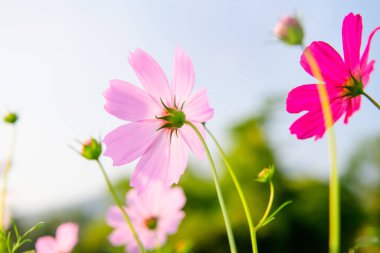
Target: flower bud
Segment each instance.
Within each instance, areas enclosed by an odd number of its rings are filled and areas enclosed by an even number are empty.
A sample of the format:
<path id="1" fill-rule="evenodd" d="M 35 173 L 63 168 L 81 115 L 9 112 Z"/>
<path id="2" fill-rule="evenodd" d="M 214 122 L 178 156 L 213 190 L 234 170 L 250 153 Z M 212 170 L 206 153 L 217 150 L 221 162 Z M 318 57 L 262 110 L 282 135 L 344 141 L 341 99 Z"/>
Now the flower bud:
<path id="1" fill-rule="evenodd" d="M 9 124 L 14 124 L 16 123 L 18 119 L 18 115 L 17 114 L 12 112 L 8 112 L 3 118 L 4 122 L 8 123 Z"/>
<path id="2" fill-rule="evenodd" d="M 92 160 L 98 160 L 102 152 L 102 147 L 100 142 L 93 138 L 90 138 L 82 144 L 82 146 L 81 155 L 87 159 Z"/>
<path id="3" fill-rule="evenodd" d="M 274 29 L 274 33 L 276 37 L 277 37 L 285 43 L 291 45 L 303 45 L 304 31 L 300 22 L 297 17 L 287 16 L 285 16 L 278 22 Z"/>
<path id="4" fill-rule="evenodd" d="M 274 174 L 274 166 L 269 166 L 269 168 L 264 168 L 258 175 L 257 181 L 263 183 L 269 182 L 272 178 Z"/>

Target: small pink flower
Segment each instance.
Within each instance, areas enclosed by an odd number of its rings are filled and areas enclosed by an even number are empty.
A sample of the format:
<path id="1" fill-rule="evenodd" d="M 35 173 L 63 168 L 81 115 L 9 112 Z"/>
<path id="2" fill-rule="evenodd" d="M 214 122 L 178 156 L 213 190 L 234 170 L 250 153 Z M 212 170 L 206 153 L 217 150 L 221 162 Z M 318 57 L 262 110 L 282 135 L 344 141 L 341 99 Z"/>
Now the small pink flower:
<path id="1" fill-rule="evenodd" d="M 202 124 L 213 116 L 213 109 L 209 108 L 206 88 L 191 94 L 194 84 L 194 71 L 192 62 L 182 49 L 176 49 L 175 54 L 173 76 L 170 85 L 163 71 L 153 58 L 144 51 L 138 49 L 129 56 L 129 62 L 145 89 L 141 89 L 125 81 L 117 80 L 110 81 L 110 88 L 103 94 L 107 101 L 105 108 L 109 113 L 123 120 L 130 121 L 130 123 L 123 125 L 109 133 L 103 140 L 107 147 L 105 155 L 111 157 L 115 166 L 127 164 L 141 157 L 131 178 L 131 186 L 136 187 L 139 191 L 147 189 L 152 182 L 158 181 L 168 187 L 174 183 L 178 182 L 186 167 L 188 159 L 187 148 L 191 149 L 199 158 L 203 158 L 205 154 L 202 144 L 193 130 L 186 124 L 186 120 L 192 123 L 205 135 L 205 130 Z"/>
<path id="2" fill-rule="evenodd" d="M 275 36 L 283 41 L 288 44 L 293 45 L 301 45 L 303 44 L 304 32 L 301 24 L 297 17 L 290 16 L 284 16 L 276 25 L 273 32 Z"/>
<path id="3" fill-rule="evenodd" d="M 70 253 L 73 249 L 77 243 L 78 239 L 78 225 L 74 223 L 64 223 L 59 226 L 56 231 L 56 237 L 49 236 L 45 236 L 38 239 L 36 243 L 36 253 Z"/>
<path id="4" fill-rule="evenodd" d="M 155 184 L 152 191 L 142 193 L 138 194 L 137 190 L 133 189 L 128 192 L 126 197 L 127 205 L 126 210 L 130 218 L 138 236 L 145 249 L 152 250 L 165 244 L 167 239 L 167 236 L 176 232 L 179 225 L 185 215 L 182 209 L 186 201 L 183 191 L 180 187 L 169 188 L 159 187 L 161 185 Z M 107 223 L 115 229 L 109 237 L 110 242 L 116 246 L 126 245 L 126 252 L 135 253 L 140 252 L 136 242 L 129 227 L 125 221 L 119 208 L 114 206 L 109 209 L 107 216 Z"/>
<path id="5" fill-rule="evenodd" d="M 312 43 L 306 48 L 313 56 L 317 62 L 319 68 L 324 82 L 328 93 L 334 123 L 344 115 L 344 123 L 347 124 L 349 119 L 353 113 L 359 110 L 361 102 L 361 95 L 369 80 L 370 75 L 373 70 L 375 61 L 368 59 L 371 42 L 374 35 L 380 28 L 378 26 L 370 35 L 367 44 L 361 56 L 360 55 L 362 32 L 362 16 L 351 13 L 344 18 L 342 30 L 342 34 L 344 54 L 344 61 L 341 57 L 329 44 L 321 41 L 316 41 Z M 314 136 L 316 140 L 323 136 L 326 130 L 319 95 L 317 88 L 317 84 L 307 84 L 297 87 L 289 92 L 287 99 L 287 106 L 286 108 L 289 113 L 299 113 L 303 111 L 307 111 L 307 113 L 293 123 L 290 128 L 291 133 L 296 135 L 298 139 L 306 139 Z M 304 52 L 300 62 L 303 68 L 311 75 L 313 74 Z"/>

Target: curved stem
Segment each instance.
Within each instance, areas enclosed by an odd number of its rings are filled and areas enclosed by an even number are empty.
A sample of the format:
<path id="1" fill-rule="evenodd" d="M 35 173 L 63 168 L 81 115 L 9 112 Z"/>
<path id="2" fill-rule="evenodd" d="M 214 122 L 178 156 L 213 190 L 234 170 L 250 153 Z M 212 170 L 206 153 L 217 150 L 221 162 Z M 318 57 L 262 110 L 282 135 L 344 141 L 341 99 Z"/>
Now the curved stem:
<path id="1" fill-rule="evenodd" d="M 377 108 L 378 109 L 380 110 L 380 106 L 373 98 L 363 91 L 362 90 L 362 94 L 368 99 L 369 99 L 370 103 L 371 101 L 373 105 L 374 104 Z"/>
<path id="2" fill-rule="evenodd" d="M 255 228 L 248 205 L 240 184 L 228 160 L 226 155 L 221 146 L 215 137 L 207 127 L 205 127 L 206 130 L 216 145 L 220 153 L 229 173 L 236 188 L 243 206 L 249 227 L 251 239 L 253 253 L 258 253 L 256 234 Z"/>
<path id="3" fill-rule="evenodd" d="M 99 159 L 96 160 L 96 161 L 100 168 L 105 179 L 107 183 L 107 185 L 117 205 L 121 211 L 124 218 L 132 232 L 133 236 L 137 243 L 140 251 L 141 253 L 145 253 L 144 247 L 143 246 L 133 226 L 131 221 L 124 208 L 116 193 L 108 176 L 107 175 L 103 166 Z"/>
<path id="4" fill-rule="evenodd" d="M 268 205 L 265 212 L 263 216 L 259 222 L 256 227 L 256 231 L 260 228 L 263 223 L 267 218 L 269 214 L 272 207 L 273 202 L 274 198 L 274 186 L 272 181 L 270 179 L 269 183 L 270 189 L 270 195 L 268 203 Z"/>
<path id="5" fill-rule="evenodd" d="M 217 195 L 221 209 L 225 223 L 228 238 L 229 242 L 230 248 L 231 253 L 237 253 L 235 242 L 230 222 L 228 216 L 221 190 L 218 180 L 216 169 L 216 168 L 209 150 L 207 145 L 202 135 L 199 131 L 195 125 L 188 121 L 186 121 L 186 125 L 187 123 L 195 132 L 201 141 L 205 150 L 212 169 L 213 177 L 217 194 Z"/>
<path id="6" fill-rule="evenodd" d="M 7 188 L 7 183 L 8 175 L 12 165 L 12 162 L 15 148 L 16 140 L 16 128 L 17 127 L 13 126 L 13 130 L 11 144 L 8 156 L 2 175 L 1 196 L 0 217 L 0 230 L 4 229 L 5 217 L 6 202 Z"/>

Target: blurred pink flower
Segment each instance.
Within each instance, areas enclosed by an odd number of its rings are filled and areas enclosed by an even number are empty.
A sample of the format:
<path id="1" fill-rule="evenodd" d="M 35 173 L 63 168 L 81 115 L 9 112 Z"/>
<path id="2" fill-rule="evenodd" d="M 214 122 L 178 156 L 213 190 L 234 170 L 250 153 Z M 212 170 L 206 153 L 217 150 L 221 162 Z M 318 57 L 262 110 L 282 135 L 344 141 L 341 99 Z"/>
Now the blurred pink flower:
<path id="1" fill-rule="evenodd" d="M 166 244 L 167 236 L 176 232 L 179 225 L 185 215 L 181 209 L 185 206 L 186 198 L 180 187 L 169 188 L 161 187 L 155 183 L 153 191 L 145 192 L 138 194 L 137 190 L 133 189 L 128 192 L 126 197 L 127 205 L 126 210 L 130 218 L 138 236 L 146 250 L 151 250 Z M 107 223 L 115 229 L 109 237 L 110 242 L 116 246 L 126 245 L 126 252 L 135 253 L 140 252 L 136 242 L 129 227 L 125 221 L 120 210 L 117 206 L 112 206 L 107 213 Z"/>
<path id="2" fill-rule="evenodd" d="M 199 158 L 204 158 L 204 150 L 202 144 L 194 131 L 185 122 L 186 120 L 192 123 L 205 135 L 205 130 L 202 124 L 213 116 L 213 110 L 209 106 L 205 88 L 191 94 L 194 84 L 194 71 L 192 62 L 182 49 L 175 50 L 173 77 L 170 85 L 161 68 L 152 57 L 142 50 L 138 49 L 129 56 L 129 62 L 145 89 L 141 89 L 125 81 L 117 80 L 110 81 L 110 88 L 103 94 L 107 101 L 105 108 L 109 113 L 123 120 L 132 122 L 123 125 L 109 133 L 103 140 L 107 147 L 105 155 L 111 157 L 115 166 L 119 166 L 133 161 L 141 156 L 136 168 L 131 178 L 131 186 L 136 187 L 139 191 L 147 189 L 152 182 L 159 181 L 167 187 L 178 182 L 187 165 L 188 158 L 187 147 L 191 149 Z"/>
<path id="3" fill-rule="evenodd" d="M 301 24 L 297 17 L 289 16 L 284 16 L 276 25 L 273 32 L 275 36 L 282 40 L 284 42 L 290 45 L 301 45 L 303 44 L 304 32 Z"/>
<path id="4" fill-rule="evenodd" d="M 370 35 L 365 49 L 361 56 L 360 55 L 362 32 L 362 16 L 351 13 L 344 18 L 342 30 L 342 35 L 344 54 L 344 61 L 341 57 L 329 44 L 321 41 L 316 41 L 312 43 L 306 48 L 314 57 L 319 67 L 323 80 L 318 80 L 324 82 L 328 93 L 334 123 L 338 120 L 345 114 L 344 123 L 347 124 L 350 116 L 360 108 L 361 100 L 361 95 L 369 80 L 370 75 L 374 67 L 374 60 L 368 61 L 369 52 L 372 39 L 375 33 L 380 27 L 377 27 Z M 317 84 L 308 84 L 297 87 L 289 92 L 287 99 L 287 106 L 286 108 L 289 113 L 299 113 L 303 111 L 309 111 L 293 123 L 290 128 L 291 133 L 296 135 L 298 139 L 306 139 L 314 136 L 316 140 L 323 136 L 326 130 L 319 96 L 317 88 Z M 314 76 L 310 66 L 306 59 L 304 51 L 300 62 L 302 66 L 309 74 Z"/>
<path id="5" fill-rule="evenodd" d="M 38 239 L 36 243 L 36 253 L 70 253 L 73 249 L 77 243 L 78 239 L 78 225 L 74 223 L 64 223 L 59 226 L 56 231 L 56 237 L 49 236 L 45 236 Z"/>

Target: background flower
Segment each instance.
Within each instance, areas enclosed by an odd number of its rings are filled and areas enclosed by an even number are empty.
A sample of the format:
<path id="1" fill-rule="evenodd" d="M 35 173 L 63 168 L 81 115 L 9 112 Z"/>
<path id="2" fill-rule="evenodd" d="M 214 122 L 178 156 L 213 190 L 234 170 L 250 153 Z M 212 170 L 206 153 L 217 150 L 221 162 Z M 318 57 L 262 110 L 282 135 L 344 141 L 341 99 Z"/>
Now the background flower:
<path id="1" fill-rule="evenodd" d="M 126 210 L 131 219 L 133 225 L 145 249 L 151 250 L 163 246 L 166 242 L 168 235 L 174 234 L 185 215 L 181 209 L 185 206 L 186 198 L 182 189 L 178 187 L 170 188 L 163 187 L 156 183 L 153 191 L 139 194 L 135 189 L 129 191 L 126 198 L 127 204 Z M 107 223 L 115 229 L 109 237 L 110 242 L 115 246 L 126 245 L 126 251 L 132 253 L 139 252 L 137 244 L 128 226 L 125 221 L 119 208 L 114 206 L 109 209 L 107 216 Z"/>
<path id="2" fill-rule="evenodd" d="M 57 229 L 55 238 L 51 236 L 45 236 L 38 239 L 36 243 L 36 253 L 70 253 L 78 242 L 78 225 L 74 223 L 65 223 L 60 225 Z"/>

